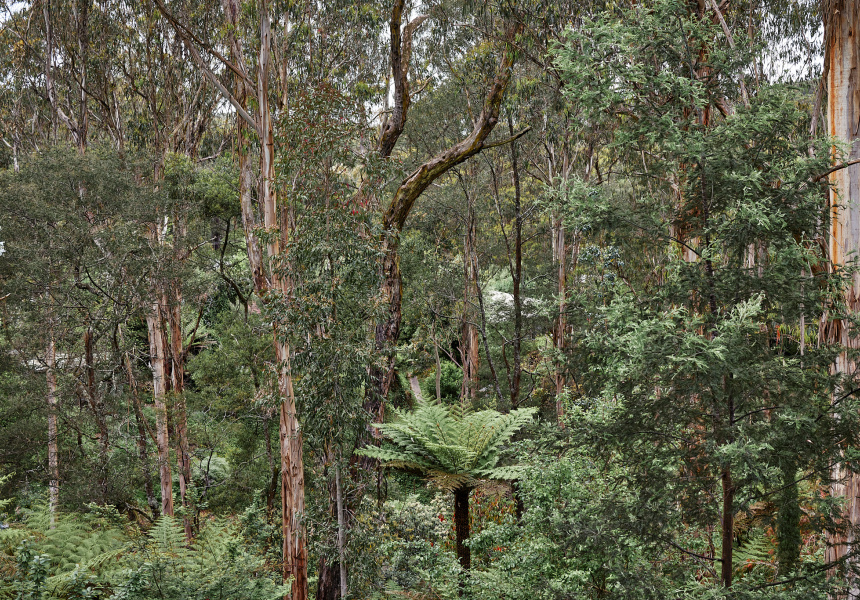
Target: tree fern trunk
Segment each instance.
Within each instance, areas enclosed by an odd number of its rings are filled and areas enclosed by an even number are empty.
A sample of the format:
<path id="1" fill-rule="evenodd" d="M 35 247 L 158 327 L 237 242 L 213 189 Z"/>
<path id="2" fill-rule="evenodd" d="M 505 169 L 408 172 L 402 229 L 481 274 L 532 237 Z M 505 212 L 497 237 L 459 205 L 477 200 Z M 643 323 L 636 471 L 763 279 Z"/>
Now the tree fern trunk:
<path id="1" fill-rule="evenodd" d="M 470 548 L 465 544 L 469 537 L 469 496 L 471 491 L 471 487 L 461 487 L 454 490 L 454 515 L 456 538 L 456 549 L 459 563 L 464 571 L 470 570 L 471 564 Z"/>

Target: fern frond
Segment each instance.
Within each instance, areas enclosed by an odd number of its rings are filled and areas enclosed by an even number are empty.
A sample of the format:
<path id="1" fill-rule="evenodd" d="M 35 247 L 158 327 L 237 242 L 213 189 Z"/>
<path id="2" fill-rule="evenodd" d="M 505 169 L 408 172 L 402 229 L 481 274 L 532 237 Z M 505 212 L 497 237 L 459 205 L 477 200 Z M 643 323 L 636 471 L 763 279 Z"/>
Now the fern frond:
<path id="1" fill-rule="evenodd" d="M 174 517 L 167 515 L 163 515 L 156 522 L 148 534 L 151 548 L 157 553 L 180 556 L 186 554 L 184 531 L 178 522 Z"/>
<path id="2" fill-rule="evenodd" d="M 395 448 L 366 447 L 357 453 L 377 459 L 389 466 L 426 471 L 429 479 L 440 488 L 452 490 L 465 485 L 471 485 L 481 478 L 496 478 L 505 479 L 521 477 L 521 471 L 514 467 L 497 467 L 501 447 L 532 418 L 537 409 L 531 408 L 514 410 L 509 415 L 490 410 L 474 412 L 468 407 L 417 401 L 414 411 L 395 411 L 395 422 L 375 425 Z"/>
<path id="3" fill-rule="evenodd" d="M 476 484 L 475 479 L 468 475 L 464 474 L 456 474 L 443 471 L 428 471 L 428 480 L 435 486 L 444 491 L 450 492 L 458 488 L 465 486 L 470 486 Z"/>
<path id="4" fill-rule="evenodd" d="M 432 464 L 425 461 L 420 456 L 416 456 L 404 450 L 393 450 L 386 448 L 381 448 L 374 446 L 368 446 L 357 451 L 356 454 L 373 458 L 378 460 L 387 466 L 394 466 L 397 462 L 397 466 L 422 470 L 432 467 Z"/>

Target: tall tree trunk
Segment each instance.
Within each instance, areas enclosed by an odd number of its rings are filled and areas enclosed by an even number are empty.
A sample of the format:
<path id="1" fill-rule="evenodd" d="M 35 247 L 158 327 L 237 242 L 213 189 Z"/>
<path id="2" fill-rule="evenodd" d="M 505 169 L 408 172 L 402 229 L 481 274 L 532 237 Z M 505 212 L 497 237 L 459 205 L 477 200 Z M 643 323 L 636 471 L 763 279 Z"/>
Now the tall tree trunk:
<path id="1" fill-rule="evenodd" d="M 567 247 L 564 226 L 559 215 L 554 215 L 553 220 L 553 257 L 556 262 L 558 285 L 558 313 L 553 331 L 553 344 L 558 360 L 555 375 L 556 397 L 556 413 L 558 421 L 562 424 L 563 412 L 562 398 L 566 383 L 562 359 L 565 346 L 565 334 L 567 326 L 565 313 L 567 304 L 566 297 L 567 290 L 566 279 L 567 270 L 566 261 Z"/>
<path id="2" fill-rule="evenodd" d="M 521 292 L 522 278 L 522 238 L 523 218 L 521 202 L 521 189 L 516 141 L 512 141 L 510 145 L 512 173 L 515 194 L 514 199 L 514 262 L 512 271 L 514 314 L 513 354 L 510 396 L 511 409 L 517 409 L 520 402 L 521 374 L 522 374 L 521 355 L 522 329 L 522 296 Z M 508 124 L 511 137 L 514 133 L 512 117 L 508 113 Z"/>
<path id="3" fill-rule="evenodd" d="M 147 503 L 153 515 L 153 520 L 159 516 L 159 507 L 154 494 L 149 456 L 147 436 L 153 437 L 141 407 L 139 392 L 130 355 L 127 351 L 123 355 L 132 398 L 132 403 L 135 415 L 138 437 L 137 436 L 138 451 Z"/>
<path id="4" fill-rule="evenodd" d="M 336 504 L 338 529 L 337 540 L 340 593 L 341 598 L 345 598 L 347 594 L 347 577 L 345 552 L 346 534 L 346 525 L 345 518 L 340 464 L 336 463 L 335 468 Z"/>
<path id="5" fill-rule="evenodd" d="M 461 397 L 465 404 L 474 403 L 477 398 L 477 392 L 479 384 L 478 372 L 479 364 L 479 343 L 476 311 L 474 307 L 477 294 L 476 288 L 477 284 L 476 270 L 471 258 L 472 254 L 477 251 L 476 246 L 476 228 L 473 197 L 465 186 L 467 205 L 467 214 L 465 227 L 463 260 L 464 270 L 464 287 L 463 310 L 461 317 L 461 333 L 460 348 L 463 377 Z"/>
<path id="6" fill-rule="evenodd" d="M 147 317 L 147 323 L 150 353 L 150 365 L 153 378 L 153 398 L 155 407 L 156 427 L 156 438 L 161 494 L 161 514 L 173 516 L 174 512 L 172 489 L 172 472 L 170 464 L 169 448 L 168 418 L 166 401 L 168 380 L 166 358 L 166 340 L 163 328 L 163 316 L 160 302 L 153 302 Z"/>
<path id="7" fill-rule="evenodd" d="M 279 389 L 282 400 L 280 410 L 280 434 L 281 458 L 283 554 L 284 558 L 283 575 L 285 581 L 292 579 L 291 592 L 291 599 L 306 600 L 308 595 L 306 529 L 302 519 L 305 512 L 302 435 L 297 417 L 292 381 L 289 371 L 289 349 L 285 344 L 277 343 L 277 360 L 280 365 L 279 378 Z"/>
<path id="8" fill-rule="evenodd" d="M 733 566 L 733 550 L 734 510 L 733 505 L 735 493 L 735 489 L 732 479 L 730 470 L 727 466 L 722 472 L 721 478 L 722 484 L 722 519 L 721 576 L 721 582 L 724 587 L 728 588 L 732 586 Z"/>
<path id="9" fill-rule="evenodd" d="M 857 133 L 856 125 L 860 117 L 860 83 L 857 78 L 860 67 L 860 46 L 857 41 L 860 34 L 860 7 L 855 0 L 833 0 L 825 4 L 825 62 L 828 104 L 827 110 L 828 134 L 846 144 L 851 144 L 846 162 L 860 157 L 860 144 L 856 143 Z M 830 176 L 832 187 L 830 194 L 831 224 L 830 260 L 835 268 L 845 265 L 860 248 L 860 164 L 834 171 Z M 845 498 L 844 513 L 847 528 L 844 533 L 829 536 L 826 557 L 827 562 L 841 560 L 857 550 L 854 529 L 860 525 L 860 476 L 847 470 L 841 464 L 834 467 L 834 483 L 830 492 L 835 496 Z M 848 347 L 857 348 L 857 332 L 849 332 L 847 321 L 833 323 L 834 340 Z M 852 313 L 860 312 L 860 274 L 855 273 L 846 293 L 846 304 Z M 838 373 L 850 373 L 856 368 L 845 352 L 837 358 L 835 368 Z M 849 598 L 860 597 L 860 584 L 855 577 L 850 580 Z M 852 566 L 857 566 L 856 559 L 851 558 Z"/>
<path id="10" fill-rule="evenodd" d="M 189 489 L 192 484 L 190 450 L 188 438 L 187 413 L 184 392 L 184 372 L 185 354 L 181 326 L 181 309 L 182 295 L 179 281 L 171 281 L 172 301 L 168 309 L 170 332 L 171 354 L 171 382 L 173 405 L 173 417 L 175 428 L 177 463 L 177 470 L 180 489 L 180 499 L 185 512 L 183 519 L 184 528 L 187 541 L 192 540 L 192 516 L 190 512 L 192 508 L 188 495 Z"/>
<path id="11" fill-rule="evenodd" d="M 84 334 L 84 361 L 86 397 L 98 430 L 99 450 L 99 477 L 98 486 L 101 492 L 102 502 L 107 502 L 108 485 L 107 470 L 109 447 L 108 430 L 101 399 L 98 393 L 95 378 L 94 351 L 94 333 L 92 327 L 88 324 Z"/>
<path id="12" fill-rule="evenodd" d="M 48 458 L 50 527 L 54 527 L 59 497 L 58 433 L 57 426 L 57 407 L 58 403 L 56 373 L 56 356 L 53 323 L 49 316 L 49 338 L 46 353 L 46 371 L 48 418 Z"/>

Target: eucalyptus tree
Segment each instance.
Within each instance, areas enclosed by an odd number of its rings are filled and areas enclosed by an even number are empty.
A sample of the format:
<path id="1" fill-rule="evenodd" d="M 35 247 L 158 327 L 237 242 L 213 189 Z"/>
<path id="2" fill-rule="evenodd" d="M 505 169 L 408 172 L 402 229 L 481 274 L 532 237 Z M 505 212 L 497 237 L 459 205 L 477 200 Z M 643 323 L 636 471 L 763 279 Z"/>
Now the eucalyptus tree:
<path id="1" fill-rule="evenodd" d="M 831 1 L 821 3 L 825 32 L 825 52 L 821 91 L 826 91 L 827 132 L 841 147 L 833 153 L 834 166 L 827 175 L 831 186 L 828 201 L 831 212 L 830 237 L 827 241 L 828 255 L 834 269 L 844 268 L 853 264 L 860 246 L 860 238 L 857 231 L 860 176 L 860 145 L 856 142 L 857 83 L 853 75 L 860 54 L 854 36 L 860 21 L 860 8 L 854 2 Z M 860 510 L 856 490 L 860 480 L 856 474 L 842 466 L 835 468 L 836 479 L 831 492 L 846 499 L 845 513 L 847 529 L 832 537 L 827 557 L 833 562 L 847 557 L 851 565 L 856 565 L 856 559 L 853 555 L 860 523 Z M 860 308 L 860 278 L 856 271 L 849 275 L 850 279 L 845 292 L 843 318 L 833 321 L 828 333 L 829 338 L 845 347 L 845 351 L 838 356 L 835 365 L 837 371 L 850 378 L 856 373 L 855 357 L 859 339 L 852 325 L 852 318 Z M 852 579 L 851 594 L 856 596 L 859 588 L 856 579 Z M 847 383 L 840 393 L 848 393 L 852 386 Z"/>

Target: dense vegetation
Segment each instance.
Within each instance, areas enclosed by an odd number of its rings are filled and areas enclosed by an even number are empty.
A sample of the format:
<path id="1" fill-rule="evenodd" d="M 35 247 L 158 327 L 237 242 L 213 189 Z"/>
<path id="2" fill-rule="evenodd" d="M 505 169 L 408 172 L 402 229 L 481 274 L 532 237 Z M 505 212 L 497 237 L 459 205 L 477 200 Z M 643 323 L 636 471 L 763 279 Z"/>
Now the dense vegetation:
<path id="1" fill-rule="evenodd" d="M 848 0 L 495 1 L 41 0 L 0 4 L 0 598 L 126 599 L 615 598 L 827 598 L 856 596 L 860 418 L 858 372 L 860 148 L 855 147 L 858 83 L 846 70 L 860 58 L 854 40 L 860 9 Z"/>

